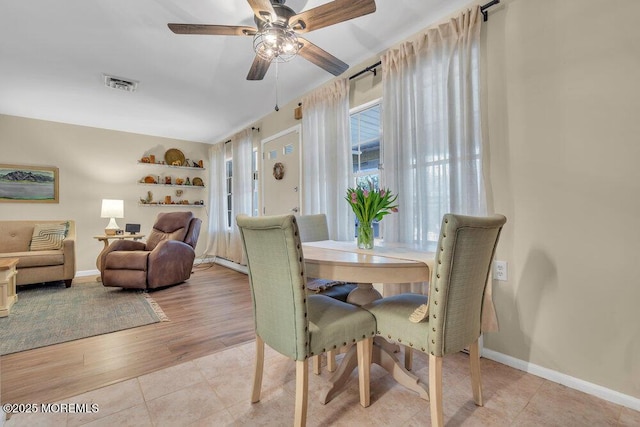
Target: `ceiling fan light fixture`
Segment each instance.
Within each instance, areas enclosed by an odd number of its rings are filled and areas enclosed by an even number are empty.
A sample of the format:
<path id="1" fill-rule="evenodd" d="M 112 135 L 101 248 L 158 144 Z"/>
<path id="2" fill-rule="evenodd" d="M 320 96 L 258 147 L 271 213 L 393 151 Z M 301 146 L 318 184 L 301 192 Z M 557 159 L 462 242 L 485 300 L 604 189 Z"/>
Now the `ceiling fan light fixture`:
<path id="1" fill-rule="evenodd" d="M 270 61 L 286 62 L 292 59 L 298 52 L 300 46 L 295 32 L 286 26 L 276 23 L 269 22 L 264 24 L 260 30 L 255 34 L 253 45 L 256 54 L 263 59 Z"/>

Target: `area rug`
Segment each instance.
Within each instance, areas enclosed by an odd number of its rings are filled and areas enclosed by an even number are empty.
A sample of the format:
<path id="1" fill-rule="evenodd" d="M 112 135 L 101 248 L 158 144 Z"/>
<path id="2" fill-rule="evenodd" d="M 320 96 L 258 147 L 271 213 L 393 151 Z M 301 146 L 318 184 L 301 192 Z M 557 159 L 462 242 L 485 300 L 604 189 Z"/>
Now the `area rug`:
<path id="1" fill-rule="evenodd" d="M 18 300 L 11 309 L 9 316 L 0 318 L 0 355 L 4 355 L 45 346 L 141 326 L 168 320 L 156 302 L 143 291 L 104 287 L 100 282 L 75 284 L 69 288 L 65 288 L 64 281 L 19 287 L 17 292 Z"/>

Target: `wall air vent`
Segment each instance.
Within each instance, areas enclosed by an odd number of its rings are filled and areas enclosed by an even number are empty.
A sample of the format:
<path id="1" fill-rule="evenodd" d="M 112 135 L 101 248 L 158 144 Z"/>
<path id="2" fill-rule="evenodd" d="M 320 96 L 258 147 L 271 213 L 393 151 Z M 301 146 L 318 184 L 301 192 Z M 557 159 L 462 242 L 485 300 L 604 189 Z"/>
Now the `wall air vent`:
<path id="1" fill-rule="evenodd" d="M 137 88 L 138 82 L 133 80 L 121 78 L 121 77 L 110 76 L 105 74 L 104 79 L 105 86 L 115 89 L 121 90 L 129 92 L 134 92 Z"/>

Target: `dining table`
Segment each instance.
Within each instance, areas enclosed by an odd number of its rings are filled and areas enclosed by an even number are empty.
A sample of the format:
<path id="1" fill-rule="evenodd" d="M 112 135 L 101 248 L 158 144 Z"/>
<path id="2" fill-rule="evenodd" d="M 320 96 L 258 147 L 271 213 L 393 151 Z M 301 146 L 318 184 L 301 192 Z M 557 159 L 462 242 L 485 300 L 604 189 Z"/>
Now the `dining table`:
<path id="1" fill-rule="evenodd" d="M 302 244 L 306 274 L 309 277 L 357 283 L 358 285 L 349 295 L 346 301 L 359 305 L 365 305 L 382 296 L 372 284 L 378 284 L 428 282 L 434 263 L 434 253 L 416 246 L 394 243 L 377 243 L 373 249 L 359 249 L 354 241 L 325 241 L 307 242 Z M 386 369 L 398 383 L 416 392 L 425 400 L 429 399 L 428 386 L 406 368 L 407 359 L 403 365 L 396 356 L 399 347 L 380 337 L 375 337 L 371 361 Z M 356 346 L 351 346 L 347 351 L 338 368 L 329 380 L 329 385 L 321 394 L 321 402 L 326 404 L 340 393 L 357 364 Z"/>

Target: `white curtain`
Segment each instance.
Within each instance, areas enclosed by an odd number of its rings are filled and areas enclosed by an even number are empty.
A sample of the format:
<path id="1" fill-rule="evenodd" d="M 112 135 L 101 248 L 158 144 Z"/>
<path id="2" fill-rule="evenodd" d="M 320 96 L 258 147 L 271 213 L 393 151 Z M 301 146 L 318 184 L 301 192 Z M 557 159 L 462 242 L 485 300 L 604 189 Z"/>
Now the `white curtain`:
<path id="1" fill-rule="evenodd" d="M 482 17 L 479 7 L 462 13 L 448 22 L 428 30 L 417 37 L 382 55 L 383 85 L 383 164 L 381 172 L 384 186 L 398 192 L 399 212 L 384 218 L 385 241 L 419 244 L 433 250 L 438 239 L 442 216 L 448 212 L 472 215 L 485 215 L 486 209 L 482 169 L 482 152 L 479 75 L 480 32 Z M 385 295 L 406 291 L 407 288 L 386 285 Z M 414 284 L 411 291 L 426 293 L 427 286 Z"/>
<path id="2" fill-rule="evenodd" d="M 385 187 L 398 192 L 399 213 L 384 218 L 385 240 L 406 243 L 414 243 L 436 247 L 442 216 L 448 212 L 472 215 L 485 215 L 486 208 L 482 170 L 482 150 L 479 75 L 480 30 L 482 18 L 479 8 L 474 8 L 410 41 L 403 43 L 399 48 L 388 51 L 382 57 L 383 81 L 383 130 L 384 144 L 382 173 Z"/>
<path id="3" fill-rule="evenodd" d="M 252 215 L 252 165 L 253 133 L 249 128 L 233 136 L 229 142 L 216 144 L 210 150 L 211 175 L 210 173 L 211 187 L 210 193 L 211 207 L 209 222 L 210 243 L 206 253 L 220 257 L 245 265 L 246 261 L 243 253 L 241 238 L 235 222 L 236 215 L 241 214 Z M 232 173 L 231 186 L 232 190 L 231 203 L 231 227 L 228 223 L 228 213 L 226 163 L 229 158 L 232 162 Z"/>
<path id="4" fill-rule="evenodd" d="M 353 168 L 349 132 L 349 85 L 347 79 L 340 79 L 313 92 L 302 99 L 303 111 L 302 127 L 303 143 L 302 179 L 303 191 L 303 214 L 326 213 L 330 238 L 334 240 L 352 240 L 354 236 L 354 217 L 348 204 L 344 199 L 347 189 L 350 185 L 350 174 Z"/>
<path id="5" fill-rule="evenodd" d="M 226 214 L 226 200 L 225 163 L 225 143 L 219 143 L 210 147 L 209 151 L 210 161 L 210 184 L 209 196 L 210 204 L 208 229 L 209 237 L 209 243 L 206 252 L 208 256 L 218 256 L 226 258 L 226 249 L 228 246 L 228 238 Z"/>

